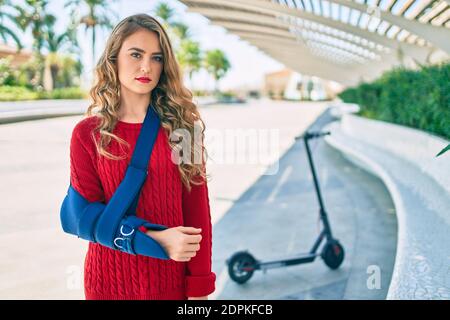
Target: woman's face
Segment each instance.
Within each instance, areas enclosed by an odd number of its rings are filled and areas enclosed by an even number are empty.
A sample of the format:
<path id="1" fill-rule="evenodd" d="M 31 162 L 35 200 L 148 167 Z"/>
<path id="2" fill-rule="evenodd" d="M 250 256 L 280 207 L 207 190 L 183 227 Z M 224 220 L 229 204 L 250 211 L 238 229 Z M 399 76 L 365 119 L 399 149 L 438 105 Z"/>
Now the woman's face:
<path id="1" fill-rule="evenodd" d="M 118 77 L 121 85 L 121 89 L 136 94 L 148 94 L 157 86 L 163 67 L 163 56 L 157 33 L 144 29 L 140 29 L 127 37 L 124 41 L 119 52 L 117 61 Z"/>

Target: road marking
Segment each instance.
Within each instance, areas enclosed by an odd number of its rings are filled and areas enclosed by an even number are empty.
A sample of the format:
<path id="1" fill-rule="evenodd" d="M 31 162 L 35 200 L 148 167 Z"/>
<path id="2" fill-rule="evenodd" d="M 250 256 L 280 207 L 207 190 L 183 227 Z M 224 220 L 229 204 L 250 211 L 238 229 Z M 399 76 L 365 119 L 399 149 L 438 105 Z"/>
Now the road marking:
<path id="1" fill-rule="evenodd" d="M 281 178 L 278 181 L 275 187 L 272 191 L 267 200 L 266 199 L 266 203 L 272 203 L 281 188 L 281 187 L 285 182 L 291 173 L 293 169 L 293 167 L 292 166 L 288 166 L 284 171 Z"/>

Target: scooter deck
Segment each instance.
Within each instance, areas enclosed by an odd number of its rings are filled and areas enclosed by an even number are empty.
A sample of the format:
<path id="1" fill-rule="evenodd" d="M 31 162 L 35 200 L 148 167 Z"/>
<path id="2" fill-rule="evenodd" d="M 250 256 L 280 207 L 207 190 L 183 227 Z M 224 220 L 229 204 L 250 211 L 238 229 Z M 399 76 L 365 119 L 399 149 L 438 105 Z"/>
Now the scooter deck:
<path id="1" fill-rule="evenodd" d="M 264 270 L 276 268 L 280 267 L 289 266 L 300 264 L 313 262 L 318 255 L 316 252 L 316 254 L 310 253 L 306 253 L 308 254 L 303 254 L 293 257 L 286 259 L 279 260 L 275 260 L 263 262 L 257 262 L 254 269 L 257 270 Z"/>

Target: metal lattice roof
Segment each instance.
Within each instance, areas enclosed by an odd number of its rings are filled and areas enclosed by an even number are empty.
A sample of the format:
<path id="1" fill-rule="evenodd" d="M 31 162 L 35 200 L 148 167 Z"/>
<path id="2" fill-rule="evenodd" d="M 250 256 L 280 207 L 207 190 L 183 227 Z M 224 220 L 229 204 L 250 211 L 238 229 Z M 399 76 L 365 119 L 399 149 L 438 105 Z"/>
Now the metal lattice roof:
<path id="1" fill-rule="evenodd" d="M 189 7 L 188 11 L 198 13 L 209 19 L 211 23 L 222 27 L 294 70 L 303 73 L 337 81 L 347 85 L 352 84 L 362 79 L 369 80 L 379 76 L 382 72 L 399 64 L 422 64 L 448 59 L 450 52 L 450 0 L 261 0 L 179 0 Z"/>

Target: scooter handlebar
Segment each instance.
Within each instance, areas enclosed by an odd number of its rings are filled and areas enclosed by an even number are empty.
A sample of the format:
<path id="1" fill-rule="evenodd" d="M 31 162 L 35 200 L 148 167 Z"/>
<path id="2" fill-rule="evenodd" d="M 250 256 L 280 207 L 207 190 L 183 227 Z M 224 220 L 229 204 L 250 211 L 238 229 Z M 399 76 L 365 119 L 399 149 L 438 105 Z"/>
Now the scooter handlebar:
<path id="1" fill-rule="evenodd" d="M 330 135 L 331 133 L 330 131 L 318 132 L 320 131 L 314 132 L 308 132 L 308 131 L 303 134 L 295 138 L 296 140 L 301 139 L 303 138 L 309 140 L 307 139 L 312 139 L 321 137 L 326 135 Z"/>

